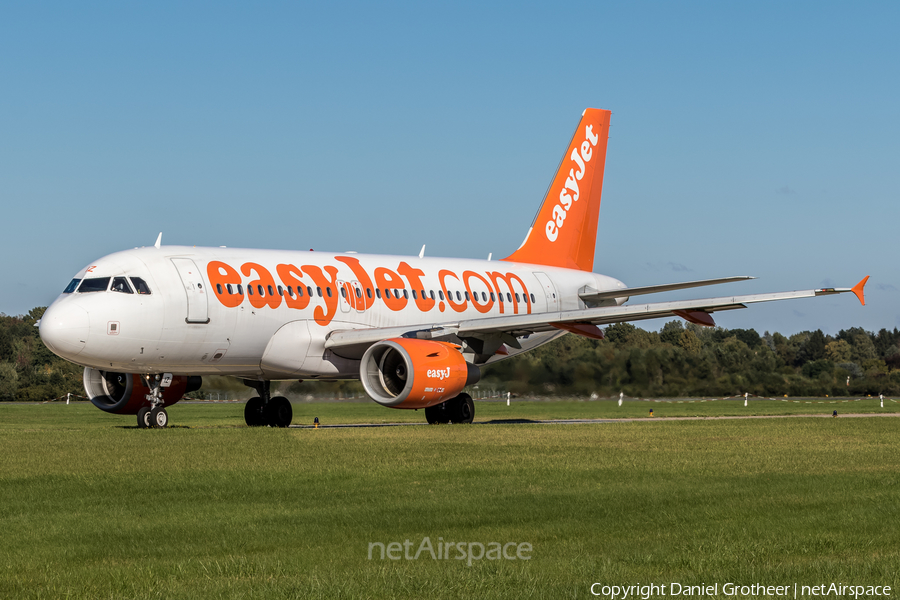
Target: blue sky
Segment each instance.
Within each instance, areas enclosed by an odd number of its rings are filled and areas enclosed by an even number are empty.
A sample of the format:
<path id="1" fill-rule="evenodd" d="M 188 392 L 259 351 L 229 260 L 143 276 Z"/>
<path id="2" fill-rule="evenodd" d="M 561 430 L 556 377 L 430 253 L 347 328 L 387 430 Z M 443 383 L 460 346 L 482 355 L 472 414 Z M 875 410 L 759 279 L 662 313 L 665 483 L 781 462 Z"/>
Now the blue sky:
<path id="1" fill-rule="evenodd" d="M 523 238 L 583 108 L 590 106 L 613 110 L 595 270 L 637 285 L 746 274 L 760 279 L 712 290 L 721 295 L 852 285 L 871 274 L 865 309 L 849 296 L 776 303 L 718 315 L 720 325 L 790 333 L 819 327 L 829 334 L 854 325 L 873 330 L 900 326 L 900 269 L 895 248 L 900 196 L 900 5 L 895 3 L 759 2 L 603 3 L 458 5 L 317 3 L 92 3 L 51 3 L 0 3 L 0 206 L 5 224 L 0 243 L 6 278 L 0 292 L 0 313 L 17 314 L 52 301 L 78 269 L 105 253 L 153 243 L 160 230 L 165 243 L 416 254 L 424 242 L 429 256 L 500 257 L 512 252 Z M 696 290 L 658 299 L 707 295 Z"/>

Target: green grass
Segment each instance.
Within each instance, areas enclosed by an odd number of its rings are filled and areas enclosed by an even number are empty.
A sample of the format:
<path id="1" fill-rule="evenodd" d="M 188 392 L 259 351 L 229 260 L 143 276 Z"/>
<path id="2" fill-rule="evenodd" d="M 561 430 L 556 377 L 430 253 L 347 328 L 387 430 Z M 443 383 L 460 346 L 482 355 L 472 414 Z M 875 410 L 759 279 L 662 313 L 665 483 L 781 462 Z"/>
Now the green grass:
<path id="1" fill-rule="evenodd" d="M 0 405 L 0 597 L 21 598 L 307 598 L 590 598 L 590 583 L 801 583 L 836 582 L 900 586 L 900 439 L 895 418 L 631 422 L 566 426 L 518 424 L 350 429 L 250 429 L 242 426 L 242 404 L 179 404 L 170 409 L 173 429 L 137 430 L 132 417 L 114 417 L 82 404 Z M 649 405 L 659 414 L 737 414 L 745 410 L 742 400 L 725 403 L 684 403 L 546 402 L 478 403 L 478 419 L 604 417 L 645 415 Z M 530 542 L 533 548 L 531 561 L 494 561 L 367 560 L 368 543 L 418 541 L 424 538 L 471 542 Z M 391 411 L 372 404 L 294 404 L 295 424 L 318 417 L 325 422 L 422 419 L 422 412 Z M 881 412 L 877 399 L 836 405 L 799 405 L 801 412 Z M 769 412 L 784 409 L 787 403 L 768 401 Z M 886 401 L 885 413 L 898 406 Z"/>

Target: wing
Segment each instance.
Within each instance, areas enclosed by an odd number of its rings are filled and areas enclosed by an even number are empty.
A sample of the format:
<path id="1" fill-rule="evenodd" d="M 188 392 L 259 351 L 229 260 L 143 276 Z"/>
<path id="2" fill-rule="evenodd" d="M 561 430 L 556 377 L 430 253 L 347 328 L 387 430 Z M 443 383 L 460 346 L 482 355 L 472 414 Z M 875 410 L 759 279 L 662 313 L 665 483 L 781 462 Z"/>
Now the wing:
<path id="1" fill-rule="evenodd" d="M 576 310 L 501 316 L 434 324 L 430 326 L 412 326 L 331 331 L 324 345 L 336 354 L 349 358 L 359 358 L 372 343 L 395 337 L 413 337 L 423 339 L 476 341 L 476 360 L 485 361 L 504 344 L 518 349 L 522 347 L 516 338 L 529 334 L 563 329 L 588 337 L 601 338 L 603 333 L 596 326 L 609 324 L 675 316 L 697 324 L 711 326 L 715 324 L 711 316 L 714 312 L 745 308 L 750 304 L 780 300 L 804 298 L 853 292 L 864 306 L 863 287 L 867 281 L 868 277 L 852 288 L 830 288 L 774 293 L 591 308 Z M 628 296 L 630 290 L 626 288 L 615 292 L 618 297 Z"/>

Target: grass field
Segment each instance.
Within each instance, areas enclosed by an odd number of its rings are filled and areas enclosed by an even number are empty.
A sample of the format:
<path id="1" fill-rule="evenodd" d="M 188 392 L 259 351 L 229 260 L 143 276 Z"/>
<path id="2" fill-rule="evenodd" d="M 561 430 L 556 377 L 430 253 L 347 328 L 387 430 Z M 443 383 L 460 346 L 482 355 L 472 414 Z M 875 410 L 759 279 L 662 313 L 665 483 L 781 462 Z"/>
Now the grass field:
<path id="1" fill-rule="evenodd" d="M 0 598 L 522 598 L 590 598 L 590 584 L 723 582 L 814 585 L 833 582 L 900 587 L 900 418 L 674 421 L 576 425 L 507 424 L 351 429 L 250 429 L 243 426 L 241 404 L 177 404 L 170 411 L 172 429 L 137 430 L 132 417 L 115 417 L 81 403 L 33 405 L 0 404 Z M 685 403 L 545 402 L 477 403 L 477 420 L 644 417 L 651 406 L 659 416 L 802 412 L 896 412 L 899 404 L 870 399 L 836 404 L 725 401 Z M 417 560 L 368 559 L 369 544 L 411 541 L 413 553 L 426 535 L 434 542 L 531 543 L 530 560 L 439 560 L 424 554 Z M 421 421 L 425 415 L 358 403 L 298 403 L 294 422 Z"/>

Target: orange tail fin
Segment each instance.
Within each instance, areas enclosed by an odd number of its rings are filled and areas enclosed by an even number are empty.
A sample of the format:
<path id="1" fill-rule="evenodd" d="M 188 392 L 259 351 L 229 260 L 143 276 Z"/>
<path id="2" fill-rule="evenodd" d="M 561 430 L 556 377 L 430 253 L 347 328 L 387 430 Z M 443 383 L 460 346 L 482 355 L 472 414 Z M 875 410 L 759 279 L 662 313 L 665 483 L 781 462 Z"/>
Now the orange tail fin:
<path id="1" fill-rule="evenodd" d="M 532 226 L 520 248 L 503 260 L 592 271 L 593 265 L 611 111 L 590 108 L 585 110 L 556 174 Z"/>

